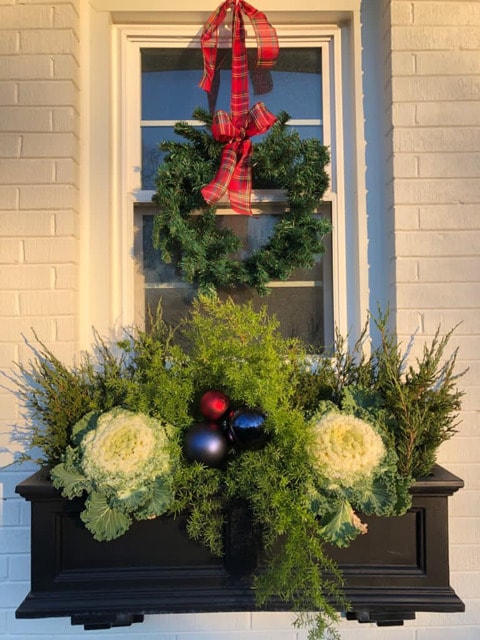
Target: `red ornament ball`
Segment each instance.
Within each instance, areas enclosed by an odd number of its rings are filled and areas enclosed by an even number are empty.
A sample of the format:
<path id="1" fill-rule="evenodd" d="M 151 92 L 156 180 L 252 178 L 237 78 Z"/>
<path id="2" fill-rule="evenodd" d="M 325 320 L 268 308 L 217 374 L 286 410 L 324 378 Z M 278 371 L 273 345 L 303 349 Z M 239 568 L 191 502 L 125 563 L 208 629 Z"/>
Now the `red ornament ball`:
<path id="1" fill-rule="evenodd" d="M 217 421 L 225 414 L 228 409 L 230 404 L 230 400 L 222 391 L 216 390 L 209 390 L 200 398 L 200 410 L 203 416 L 209 420 Z"/>

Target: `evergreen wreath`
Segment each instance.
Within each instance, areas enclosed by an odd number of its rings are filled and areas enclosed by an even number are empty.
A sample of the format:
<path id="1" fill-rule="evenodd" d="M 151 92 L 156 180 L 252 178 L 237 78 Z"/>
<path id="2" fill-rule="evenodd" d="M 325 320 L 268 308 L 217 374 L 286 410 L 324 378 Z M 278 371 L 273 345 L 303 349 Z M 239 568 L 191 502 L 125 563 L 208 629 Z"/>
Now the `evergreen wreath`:
<path id="1" fill-rule="evenodd" d="M 216 206 L 207 206 L 201 194 L 201 188 L 212 180 L 219 166 L 223 145 L 214 139 L 211 133 L 212 116 L 206 111 L 198 107 L 193 114 L 194 118 L 204 123 L 206 127 L 194 127 L 184 122 L 175 123 L 175 133 L 185 138 L 187 142 L 167 141 L 160 143 L 160 149 L 167 153 L 156 177 L 156 192 L 152 200 L 160 207 L 154 221 L 153 240 L 154 247 L 160 250 L 164 261 L 175 265 L 186 281 L 195 284 L 201 294 L 212 294 L 220 288 L 249 287 L 264 295 L 269 292 L 268 282 L 274 279 L 287 280 L 296 268 L 312 269 L 316 257 L 325 252 L 324 237 L 331 229 L 330 220 L 314 215 L 330 181 L 325 168 L 329 161 L 329 150 L 316 139 L 301 139 L 297 132 L 286 128 L 289 115 L 285 112 L 278 113 L 278 119 L 262 142 L 254 144 L 252 160 L 254 188 L 284 189 L 287 197 L 287 206 L 266 243 L 245 259 L 235 259 L 232 255 L 242 249 L 242 242 L 231 229 L 218 229 L 216 223 Z"/>

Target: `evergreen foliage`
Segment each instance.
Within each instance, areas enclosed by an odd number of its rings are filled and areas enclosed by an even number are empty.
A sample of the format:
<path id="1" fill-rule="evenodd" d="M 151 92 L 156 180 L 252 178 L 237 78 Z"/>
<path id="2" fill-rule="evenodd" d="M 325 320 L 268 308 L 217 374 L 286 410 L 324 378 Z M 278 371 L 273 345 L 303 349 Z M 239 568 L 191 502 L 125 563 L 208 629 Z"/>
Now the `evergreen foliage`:
<path id="1" fill-rule="evenodd" d="M 253 145 L 252 167 L 254 187 L 284 189 L 288 200 L 287 208 L 276 224 L 272 235 L 262 247 L 244 260 L 235 260 L 233 254 L 242 249 L 240 239 L 229 229 L 217 227 L 216 207 L 206 205 L 199 190 L 212 180 L 218 169 L 223 145 L 214 139 L 210 132 L 211 117 L 205 110 L 197 109 L 192 116 L 205 124 L 207 129 L 200 129 L 183 122 L 175 124 L 175 133 L 185 138 L 186 142 L 167 141 L 160 144 L 166 155 L 156 177 L 156 193 L 153 199 L 160 209 L 154 219 L 154 246 L 160 249 L 163 261 L 175 264 L 185 280 L 198 285 L 200 293 L 211 294 L 220 288 L 247 286 L 262 294 L 268 293 L 268 281 L 275 279 L 287 280 L 296 268 L 312 268 L 316 257 L 324 253 L 323 237 L 332 229 L 329 221 L 314 214 L 330 181 L 325 169 L 329 159 L 328 150 L 316 139 L 301 140 L 297 132 L 287 129 L 288 114 L 282 112 L 264 140 Z"/>

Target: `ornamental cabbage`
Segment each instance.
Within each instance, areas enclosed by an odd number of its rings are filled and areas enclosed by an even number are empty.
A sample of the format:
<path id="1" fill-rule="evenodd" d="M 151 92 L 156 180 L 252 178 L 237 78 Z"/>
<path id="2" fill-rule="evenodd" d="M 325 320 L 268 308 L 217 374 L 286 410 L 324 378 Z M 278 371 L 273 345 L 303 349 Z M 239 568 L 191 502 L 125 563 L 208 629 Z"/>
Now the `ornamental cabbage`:
<path id="1" fill-rule="evenodd" d="M 315 434 L 314 451 L 317 464 L 322 474 L 334 483 L 337 483 L 344 487 L 352 486 L 363 479 L 370 478 L 385 456 L 386 450 L 381 437 L 376 431 L 372 425 L 352 415 L 341 413 L 329 412 L 315 426 Z"/>
<path id="2" fill-rule="evenodd" d="M 62 494 L 69 499 L 87 492 L 88 496 L 81 518 L 97 540 L 108 540 L 118 537 L 128 529 L 133 518 L 140 519 L 155 517 L 165 512 L 173 501 L 171 451 L 173 446 L 168 437 L 169 425 L 143 414 L 135 413 L 117 407 L 105 413 L 88 413 L 73 428 L 71 437 L 76 447 L 68 447 L 60 464 L 53 468 L 51 473 L 54 486 L 62 490 Z"/>
<path id="3" fill-rule="evenodd" d="M 331 403 L 321 403 L 320 411 L 312 421 L 313 433 L 313 463 L 318 475 L 316 491 L 318 495 L 325 493 L 328 497 L 327 506 L 323 500 L 322 509 L 317 496 L 312 501 L 312 509 L 320 520 L 324 540 L 339 546 L 346 546 L 360 533 L 365 533 L 366 529 L 357 513 L 370 515 L 387 516 L 404 514 L 412 502 L 409 492 L 410 479 L 401 477 L 398 472 L 395 449 L 388 446 L 388 437 L 383 432 L 381 414 L 375 419 L 374 407 L 369 412 L 363 406 L 356 406 L 352 395 L 347 393 L 348 407 L 363 417 L 339 409 Z"/>

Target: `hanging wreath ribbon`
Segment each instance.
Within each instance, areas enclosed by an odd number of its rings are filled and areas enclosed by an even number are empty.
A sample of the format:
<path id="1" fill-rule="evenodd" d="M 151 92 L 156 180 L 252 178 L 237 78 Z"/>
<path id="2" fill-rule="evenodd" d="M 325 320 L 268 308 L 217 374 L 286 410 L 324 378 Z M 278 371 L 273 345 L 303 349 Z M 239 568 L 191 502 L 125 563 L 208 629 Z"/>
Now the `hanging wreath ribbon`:
<path id="1" fill-rule="evenodd" d="M 257 38 L 258 50 L 257 67 L 269 68 L 274 65 L 278 56 L 278 40 L 275 30 L 268 21 L 265 15 L 243 0 L 226 0 L 209 18 L 202 33 L 201 42 L 204 61 L 204 73 L 199 86 L 210 93 L 215 72 L 219 36 L 217 31 L 225 19 L 228 8 L 233 10 L 232 31 L 232 64 L 231 115 L 219 110 L 213 115 L 212 136 L 226 145 L 221 156 L 220 168 L 212 181 L 200 191 L 208 204 L 213 204 L 219 200 L 227 190 L 232 208 L 235 212 L 246 215 L 252 215 L 251 206 L 251 191 L 252 187 L 251 164 L 252 144 L 250 140 L 251 136 L 264 133 L 275 123 L 276 117 L 268 111 L 263 103 L 257 103 L 249 110 L 248 68 L 243 13 L 251 20 Z"/>

